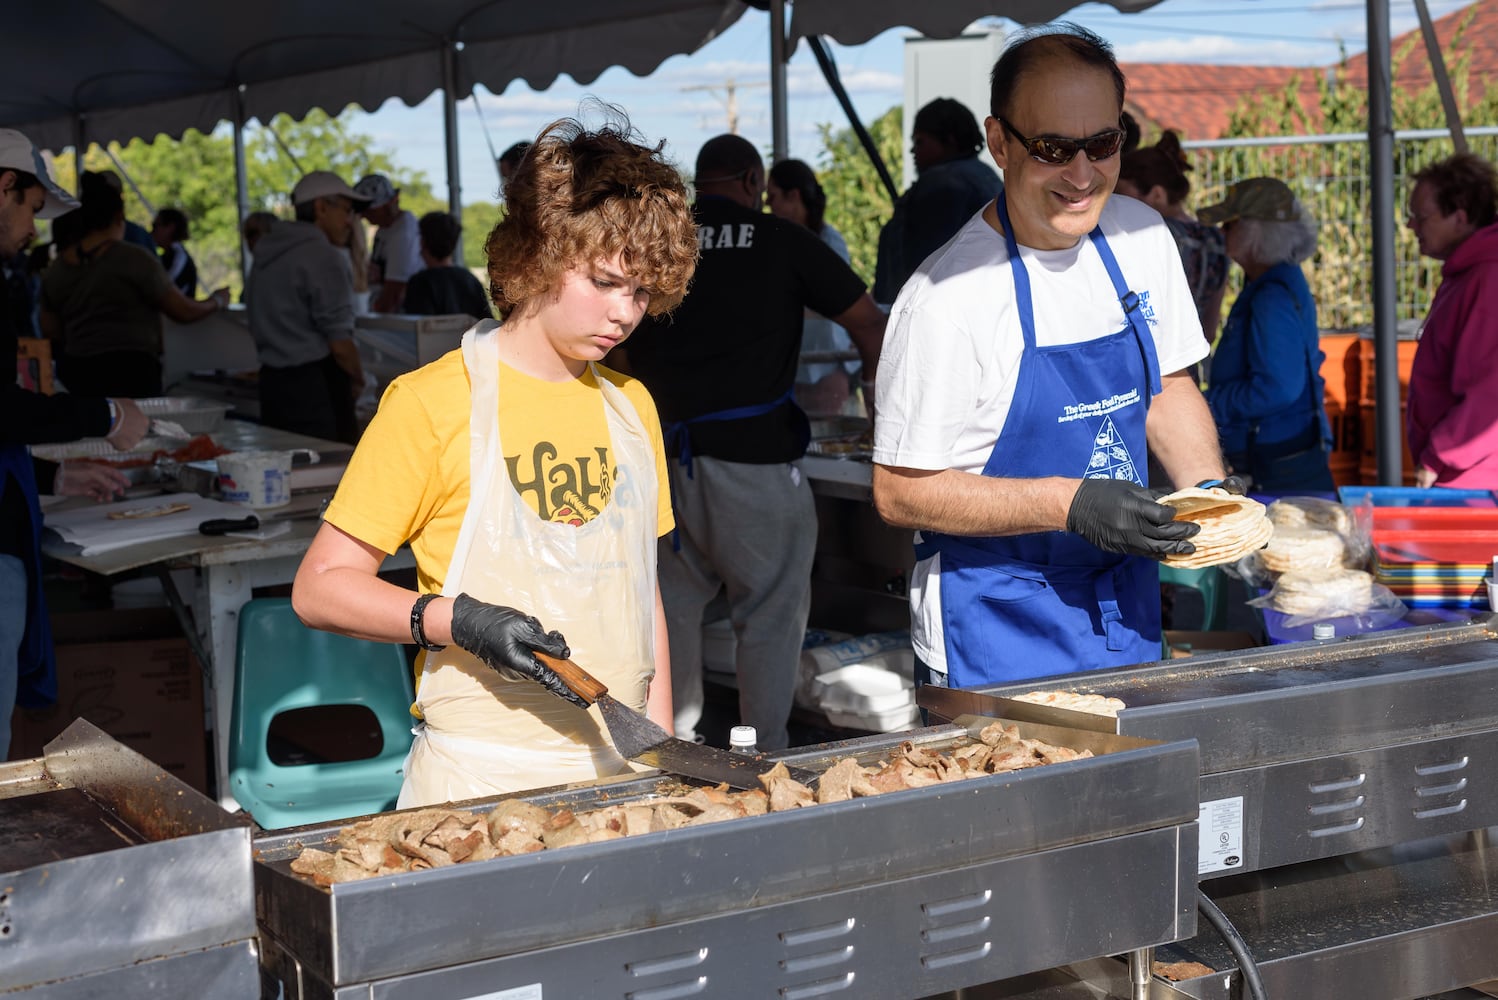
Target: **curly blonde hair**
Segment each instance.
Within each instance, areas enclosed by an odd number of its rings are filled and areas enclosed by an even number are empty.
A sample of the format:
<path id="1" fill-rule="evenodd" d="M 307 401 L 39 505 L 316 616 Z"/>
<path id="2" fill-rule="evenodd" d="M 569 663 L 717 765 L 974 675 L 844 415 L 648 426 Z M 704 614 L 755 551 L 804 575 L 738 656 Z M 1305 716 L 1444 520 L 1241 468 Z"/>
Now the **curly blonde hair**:
<path id="1" fill-rule="evenodd" d="M 590 130 L 574 119 L 563 119 L 546 126 L 527 151 L 506 187 L 506 213 L 485 241 L 491 297 L 501 313 L 559 286 L 567 269 L 619 254 L 623 267 L 650 291 L 649 315 L 660 316 L 682 302 L 695 268 L 698 251 L 696 230 L 685 185 L 674 167 L 661 157 L 661 144 L 652 149 L 634 141 L 627 122 Z"/>

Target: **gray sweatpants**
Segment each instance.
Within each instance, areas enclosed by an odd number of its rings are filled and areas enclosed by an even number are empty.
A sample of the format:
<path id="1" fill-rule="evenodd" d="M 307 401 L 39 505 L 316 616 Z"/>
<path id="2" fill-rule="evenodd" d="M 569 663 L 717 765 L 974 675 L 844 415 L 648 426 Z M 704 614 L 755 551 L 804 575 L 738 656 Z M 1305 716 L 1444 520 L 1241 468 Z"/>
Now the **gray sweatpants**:
<path id="1" fill-rule="evenodd" d="M 670 534 L 659 542 L 659 579 L 669 634 L 676 735 L 690 740 L 703 711 L 701 632 L 705 607 L 724 586 L 737 643 L 736 663 L 741 722 L 756 728 L 760 749 L 782 749 L 789 744 L 787 728 L 810 605 L 810 576 L 817 534 L 815 507 L 810 485 L 793 464 L 756 465 L 695 457 L 693 478 L 688 478 L 678 462 L 670 462 L 679 550 L 674 549 Z"/>

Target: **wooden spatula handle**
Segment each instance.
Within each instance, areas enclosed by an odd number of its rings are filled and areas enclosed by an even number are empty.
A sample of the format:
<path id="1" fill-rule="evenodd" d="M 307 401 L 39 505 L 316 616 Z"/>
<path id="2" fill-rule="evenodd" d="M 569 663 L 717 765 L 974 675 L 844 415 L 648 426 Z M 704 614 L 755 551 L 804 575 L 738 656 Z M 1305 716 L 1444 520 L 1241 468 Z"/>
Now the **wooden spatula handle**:
<path id="1" fill-rule="evenodd" d="M 605 685 L 572 660 L 557 658 L 540 651 L 535 651 L 536 658 L 555 672 L 570 690 L 591 704 L 608 691 Z"/>

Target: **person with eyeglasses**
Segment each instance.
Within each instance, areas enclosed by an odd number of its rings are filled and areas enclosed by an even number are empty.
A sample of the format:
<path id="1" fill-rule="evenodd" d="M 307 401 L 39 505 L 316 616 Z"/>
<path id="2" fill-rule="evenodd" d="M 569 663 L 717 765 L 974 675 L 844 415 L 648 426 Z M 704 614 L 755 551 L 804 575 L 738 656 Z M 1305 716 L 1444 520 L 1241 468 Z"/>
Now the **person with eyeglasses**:
<path id="1" fill-rule="evenodd" d="M 1442 262 L 1441 281 L 1425 320 L 1411 369 L 1406 420 L 1407 437 L 1418 487 L 1498 489 L 1498 366 L 1493 363 L 1498 350 L 1498 174 L 1493 164 L 1471 153 L 1460 153 L 1428 165 L 1414 174 L 1407 224 L 1416 236 L 1421 254 Z"/>
<path id="2" fill-rule="evenodd" d="M 1133 199 L 1110 199 L 1119 173 L 1125 81 L 1107 42 L 1085 29 L 1064 23 L 1019 35 L 992 69 L 988 148 L 1004 173 L 1005 191 L 918 269 L 895 302 L 878 376 L 873 479 L 874 505 L 889 524 L 916 530 L 916 561 L 909 587 L 917 682 L 967 687 L 1158 660 L 1160 653 L 1159 558 L 1194 551 L 1195 525 L 1178 521 L 1145 484 L 1151 455 L 1177 486 L 1221 482 L 1224 472 L 1212 417 L 1187 369 L 1206 354 L 1206 345 L 1174 240 L 1158 212 Z"/>
<path id="3" fill-rule="evenodd" d="M 353 276 L 345 251 L 358 209 L 369 202 L 334 172 L 314 170 L 300 179 L 291 192 L 296 220 L 278 222 L 255 243 L 254 263 L 246 282 L 244 299 L 260 362 L 259 381 L 260 420 L 268 426 L 329 440 L 355 444 L 360 436 L 354 403 L 364 384 L 363 368 L 354 340 Z"/>

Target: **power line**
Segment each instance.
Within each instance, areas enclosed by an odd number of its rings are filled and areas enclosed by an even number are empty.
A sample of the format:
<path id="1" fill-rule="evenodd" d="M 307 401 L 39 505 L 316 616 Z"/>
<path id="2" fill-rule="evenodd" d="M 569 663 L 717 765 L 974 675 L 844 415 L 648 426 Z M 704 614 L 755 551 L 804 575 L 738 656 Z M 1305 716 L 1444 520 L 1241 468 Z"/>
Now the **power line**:
<path id="1" fill-rule="evenodd" d="M 705 91 L 710 93 L 724 104 L 727 117 L 727 127 L 730 134 L 738 134 L 739 120 L 738 89 L 769 86 L 767 81 L 754 81 L 742 82 L 730 77 L 721 85 L 696 85 L 678 88 L 683 92 Z"/>

